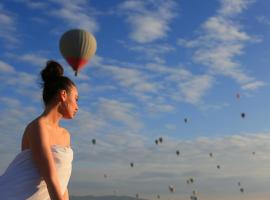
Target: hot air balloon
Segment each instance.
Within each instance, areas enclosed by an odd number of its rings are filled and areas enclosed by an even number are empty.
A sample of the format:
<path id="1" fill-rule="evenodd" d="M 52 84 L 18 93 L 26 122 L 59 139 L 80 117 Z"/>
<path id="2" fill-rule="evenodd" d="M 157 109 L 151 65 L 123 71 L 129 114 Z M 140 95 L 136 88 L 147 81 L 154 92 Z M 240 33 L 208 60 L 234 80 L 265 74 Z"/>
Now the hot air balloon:
<path id="1" fill-rule="evenodd" d="M 237 100 L 238 99 L 240 99 L 240 94 L 238 92 L 236 95 Z"/>
<path id="2" fill-rule="evenodd" d="M 73 69 L 75 72 L 75 76 L 77 76 L 78 71 L 82 69 L 83 67 L 95 53 L 96 52 L 96 48 L 97 46 L 95 38 L 91 33 L 81 29 L 73 29 L 66 32 L 62 35 L 59 43 L 60 51 L 62 55 Z"/>
<path id="3" fill-rule="evenodd" d="M 189 197 L 191 198 L 189 199 L 194 200 L 198 200 L 197 196 L 193 195 Z"/>
<path id="4" fill-rule="evenodd" d="M 245 113 L 241 113 L 241 117 L 244 118 L 245 118 L 246 114 Z"/>
<path id="5" fill-rule="evenodd" d="M 161 136 L 159 139 L 160 144 L 161 143 L 163 142 L 163 138 Z"/>
<path id="6" fill-rule="evenodd" d="M 213 153 L 211 152 L 210 151 L 209 155 L 212 159 L 213 156 Z"/>
<path id="7" fill-rule="evenodd" d="M 244 188 L 240 188 L 240 192 L 243 193 L 244 192 Z"/>
<path id="8" fill-rule="evenodd" d="M 180 151 L 178 149 L 176 152 L 177 157 L 178 156 L 180 155 Z"/>
<path id="9" fill-rule="evenodd" d="M 159 141 L 156 139 L 155 142 L 157 145 Z"/>
<path id="10" fill-rule="evenodd" d="M 192 184 L 194 181 L 194 180 L 195 179 L 191 178 L 189 179 Z"/>
<path id="11" fill-rule="evenodd" d="M 130 164 L 131 167 L 134 167 L 134 163 L 132 161 Z"/>
<path id="12" fill-rule="evenodd" d="M 94 139 L 92 139 L 92 144 L 95 145 L 96 144 L 96 140 Z"/>
<path id="13" fill-rule="evenodd" d="M 169 185 L 169 189 L 171 193 L 172 191 L 172 194 L 175 190 L 174 186 L 173 185 Z"/>
<path id="14" fill-rule="evenodd" d="M 188 119 L 186 118 L 184 118 L 184 122 L 187 123 Z"/>
<path id="15" fill-rule="evenodd" d="M 220 169 L 220 165 L 217 165 L 217 169 Z"/>

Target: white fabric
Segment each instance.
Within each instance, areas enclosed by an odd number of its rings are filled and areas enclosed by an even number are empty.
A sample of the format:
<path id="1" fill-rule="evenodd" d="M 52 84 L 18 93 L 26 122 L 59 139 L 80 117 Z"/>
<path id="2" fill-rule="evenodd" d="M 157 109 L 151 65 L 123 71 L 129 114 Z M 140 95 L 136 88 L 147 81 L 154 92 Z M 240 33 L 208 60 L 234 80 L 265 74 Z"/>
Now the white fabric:
<path id="1" fill-rule="evenodd" d="M 18 154 L 8 167 L 5 172 L 0 178 L 0 199 L 7 200 L 50 200 L 50 199 L 46 184 L 38 171 L 38 170 L 32 159 L 31 150 L 27 149 Z M 68 184 L 70 177 L 72 169 L 73 151 L 70 147 L 62 147 L 54 144 L 51 148 L 56 166 L 57 170 L 57 174 L 60 182 L 62 193 L 64 194 Z"/>

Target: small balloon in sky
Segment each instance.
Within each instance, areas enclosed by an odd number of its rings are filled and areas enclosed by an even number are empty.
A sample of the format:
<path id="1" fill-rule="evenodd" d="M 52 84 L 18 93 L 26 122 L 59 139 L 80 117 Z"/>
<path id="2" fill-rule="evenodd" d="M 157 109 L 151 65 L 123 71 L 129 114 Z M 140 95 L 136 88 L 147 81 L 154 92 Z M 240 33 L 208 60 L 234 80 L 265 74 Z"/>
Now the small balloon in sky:
<path id="1" fill-rule="evenodd" d="M 95 145 L 96 143 L 96 139 L 92 139 L 92 144 Z"/>
<path id="2" fill-rule="evenodd" d="M 134 163 L 132 161 L 130 164 L 131 167 L 134 167 Z"/>
<path id="3" fill-rule="evenodd" d="M 246 114 L 243 112 L 242 114 L 241 112 L 241 117 L 244 118 L 245 118 Z"/>
<path id="4" fill-rule="evenodd" d="M 198 200 L 197 196 L 193 195 L 191 197 L 190 195 L 190 200 Z"/>
<path id="5" fill-rule="evenodd" d="M 60 51 L 62 55 L 69 64 L 73 69 L 75 72 L 75 76 L 77 76 L 77 74 L 84 66 L 96 52 L 97 43 L 95 38 L 91 33 L 81 29 L 73 29 L 66 32 L 61 36 L 59 44 Z"/>
<path id="6" fill-rule="evenodd" d="M 244 188 L 240 188 L 240 192 L 243 193 L 244 192 Z"/>
<path id="7" fill-rule="evenodd" d="M 171 193 L 175 192 L 175 189 L 173 185 L 169 185 L 169 188 L 170 192 L 173 192 Z"/>
<path id="8" fill-rule="evenodd" d="M 209 155 L 212 159 L 213 156 L 213 153 L 211 152 L 210 151 Z"/>
<path id="9" fill-rule="evenodd" d="M 195 179 L 191 178 L 189 179 L 190 183 L 193 183 L 195 181 L 193 180 Z"/>
<path id="10" fill-rule="evenodd" d="M 238 92 L 236 95 L 237 100 L 238 99 L 240 99 L 240 94 Z"/>
<path id="11" fill-rule="evenodd" d="M 178 149 L 176 152 L 177 157 L 178 156 L 180 155 L 180 151 Z"/>
<path id="12" fill-rule="evenodd" d="M 161 136 L 159 139 L 160 144 L 161 143 L 163 142 L 163 138 Z"/>
<path id="13" fill-rule="evenodd" d="M 157 138 L 155 141 L 155 142 L 157 145 L 159 141 L 158 140 Z"/>
<path id="14" fill-rule="evenodd" d="M 184 122 L 187 123 L 188 122 L 188 118 L 184 118 Z"/>
<path id="15" fill-rule="evenodd" d="M 217 165 L 217 169 L 220 169 L 220 165 Z"/>

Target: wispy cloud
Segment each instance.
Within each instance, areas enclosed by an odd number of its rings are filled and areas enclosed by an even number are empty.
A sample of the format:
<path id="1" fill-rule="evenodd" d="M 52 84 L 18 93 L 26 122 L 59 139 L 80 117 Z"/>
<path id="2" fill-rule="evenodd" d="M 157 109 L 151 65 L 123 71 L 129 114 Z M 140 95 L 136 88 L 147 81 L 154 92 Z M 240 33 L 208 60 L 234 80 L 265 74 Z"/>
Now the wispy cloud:
<path id="1" fill-rule="evenodd" d="M 194 48 L 195 50 L 193 58 L 197 63 L 201 63 L 209 68 L 209 72 L 213 74 L 217 74 L 226 76 L 230 77 L 236 81 L 242 86 L 248 83 L 253 85 L 253 82 L 257 82 L 257 80 L 246 72 L 244 67 L 236 60 L 236 57 L 244 53 L 244 47 L 247 42 L 254 42 L 258 41 L 256 38 L 249 35 L 242 30 L 242 26 L 236 22 L 236 16 L 241 13 L 247 8 L 249 4 L 254 1 L 247 1 L 239 0 L 235 1 L 229 0 L 222 0 L 220 9 L 215 16 L 211 17 L 202 24 L 202 31 L 198 37 L 193 40 L 186 41 L 184 40 L 179 40 L 179 44 L 183 45 L 189 48 Z M 264 85 L 260 80 L 261 84 L 257 84 L 257 88 L 258 88 Z"/>
<path id="2" fill-rule="evenodd" d="M 95 13 L 93 8 L 89 8 L 88 1 L 82 0 L 77 1 L 67 0 L 69 1 L 61 0 L 52 0 L 50 1 L 60 6 L 56 9 L 53 9 L 50 13 L 54 16 L 58 17 L 63 20 L 70 26 L 72 27 L 83 28 L 91 32 L 95 32 L 99 30 L 98 24 L 96 21 L 93 13 Z"/>
<path id="3" fill-rule="evenodd" d="M 40 68 L 44 66 L 45 66 L 46 62 L 48 59 L 44 56 L 38 55 L 40 54 L 30 53 L 19 55 L 17 55 L 9 53 L 10 54 L 7 54 L 8 57 L 21 61 L 28 63 L 34 66 L 39 66 Z"/>
<path id="4" fill-rule="evenodd" d="M 165 196 L 169 195 L 168 185 L 172 183 L 177 191 L 173 194 L 169 194 L 172 198 L 181 196 L 191 190 L 196 188 L 200 195 L 212 197 L 211 195 L 225 196 L 234 191 L 239 192 L 238 184 L 239 180 L 247 193 L 259 193 L 263 190 L 262 187 L 267 183 L 266 178 L 270 176 L 265 168 L 269 163 L 270 159 L 268 152 L 270 151 L 268 143 L 269 139 L 269 133 L 260 133 L 236 135 L 212 138 L 206 137 L 201 137 L 190 140 L 180 140 L 175 138 L 163 137 L 164 141 L 162 144 L 155 145 L 152 138 L 131 134 L 114 133 L 106 136 L 99 140 L 96 146 L 89 146 L 88 154 L 81 160 L 77 160 L 74 164 L 79 167 L 75 167 L 73 181 L 78 182 L 82 179 L 87 183 L 89 181 L 99 183 L 105 181 L 107 182 L 94 188 L 101 194 L 107 193 L 105 188 L 116 188 L 112 185 L 117 185 L 125 192 L 131 194 L 136 190 L 146 195 L 156 195 L 154 191 L 158 192 Z M 195 180 L 193 186 L 187 185 L 186 180 L 191 177 Z M 82 187 L 81 194 L 89 194 L 89 187 Z M 88 159 L 95 160 L 95 164 L 88 163 Z M 176 156 L 176 150 L 180 150 L 180 155 Z M 134 162 L 134 167 L 130 168 L 130 162 Z M 108 178 L 104 179 L 103 174 L 107 174 Z M 211 158 L 208 153 L 213 153 Z M 220 170 L 216 167 L 220 164 Z"/>
<path id="5" fill-rule="evenodd" d="M 150 42 L 166 37 L 170 29 L 169 25 L 171 21 L 176 15 L 175 8 L 176 4 L 172 1 L 148 1 L 128 0 L 119 5 L 120 11 L 123 11 L 126 16 L 127 14 L 127 21 L 131 26 L 132 31 L 130 34 L 130 38 L 137 42 L 142 43 L 146 43 Z"/>
<path id="6" fill-rule="evenodd" d="M 0 4 L 0 28 L 1 26 L 0 33 L 0 39 L 2 39 L 6 47 L 14 47 L 14 44 L 18 44 L 19 40 L 18 39 L 18 35 L 16 35 L 16 22 L 15 18 L 13 14 L 6 10 L 2 4 Z"/>
<path id="7" fill-rule="evenodd" d="M 16 70 L 15 71 L 15 67 L 14 67 L 9 64 L 5 62 L 0 60 L 0 73 L 0 80 L 4 83 L 0 85 L 0 89 L 5 90 L 9 89 L 8 88 L 12 91 L 22 96 L 23 97 L 31 97 L 30 99 L 37 102 L 41 102 L 41 98 L 40 93 L 38 88 L 38 84 L 37 79 L 38 81 L 38 76 L 33 75 L 29 73 Z"/>

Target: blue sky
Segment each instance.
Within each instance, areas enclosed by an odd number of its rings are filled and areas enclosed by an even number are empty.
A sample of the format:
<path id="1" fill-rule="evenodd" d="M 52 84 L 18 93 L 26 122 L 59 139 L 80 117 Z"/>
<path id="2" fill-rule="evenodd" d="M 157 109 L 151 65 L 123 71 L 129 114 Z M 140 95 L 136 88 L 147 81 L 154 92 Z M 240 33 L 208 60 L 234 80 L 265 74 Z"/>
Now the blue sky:
<path id="1" fill-rule="evenodd" d="M 263 198 L 270 193 L 265 185 L 269 184 L 269 173 L 266 169 L 269 164 L 269 125 L 270 113 L 268 107 L 270 100 L 269 88 L 270 26 L 269 1 L 257 0 L 216 0 L 200 1 L 196 0 L 164 1 L 154 0 L 100 1 L 96 0 L 88 1 L 81 0 L 73 1 L 54 0 L 48 1 L 15 0 L 11 1 L 3 0 L 0 4 L 0 93 L 1 159 L 0 172 L 4 171 L 9 163 L 20 150 L 20 141 L 25 125 L 42 112 L 42 105 L 39 73 L 48 59 L 55 59 L 64 66 L 65 74 L 74 80 L 78 87 L 80 98 L 79 102 L 80 110 L 74 120 L 61 123 L 71 132 L 74 153 L 73 173 L 69 186 L 71 194 L 82 195 L 88 194 L 101 195 L 114 193 L 132 195 L 139 193 L 141 197 L 154 199 L 159 192 L 162 199 L 187 199 L 195 187 L 201 199 L 246 199 Z M 82 28 L 93 33 L 97 41 L 97 53 L 76 77 L 59 52 L 59 39 L 64 32 L 73 28 Z M 248 191 L 243 196 L 235 185 L 240 178 Z M 196 183 L 190 188 L 184 181 L 190 176 L 195 177 Z M 162 136 L 164 140 L 163 145 L 154 145 L 155 139 Z M 174 184 L 177 192 L 170 194 L 168 190 L 168 184 Z M 182 152 L 180 160 L 175 155 L 176 148 Z M 137 165 L 132 171 L 128 164 L 132 161 Z M 214 152 L 214 159 L 209 160 L 208 152 Z M 222 163 L 222 170 L 216 170 L 217 163 Z M 90 141 L 97 138 L 97 145 L 93 146 Z M 247 115 L 243 120 L 240 115 L 243 111 Z M 236 93 L 240 93 L 240 99 L 236 98 Z M 108 174 L 108 178 L 104 180 L 104 173 Z M 256 157 L 250 154 L 256 150 Z M 189 119 L 186 124 L 184 118 Z"/>

